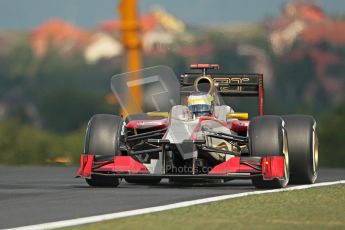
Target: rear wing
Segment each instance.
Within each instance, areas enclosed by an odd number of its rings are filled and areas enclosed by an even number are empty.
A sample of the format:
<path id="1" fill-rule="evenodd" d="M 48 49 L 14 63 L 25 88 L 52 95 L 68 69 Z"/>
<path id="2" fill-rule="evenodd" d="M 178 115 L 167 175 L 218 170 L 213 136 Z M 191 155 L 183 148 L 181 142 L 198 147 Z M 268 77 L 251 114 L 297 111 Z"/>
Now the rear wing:
<path id="1" fill-rule="evenodd" d="M 263 74 L 233 74 L 211 73 L 207 73 L 207 77 L 211 78 L 217 91 L 221 96 L 238 97 L 258 97 L 259 115 L 264 115 L 264 99 Z M 185 98 L 193 92 L 195 91 L 195 82 L 201 75 L 197 73 L 187 73 L 180 76 L 180 90 L 181 98 Z"/>

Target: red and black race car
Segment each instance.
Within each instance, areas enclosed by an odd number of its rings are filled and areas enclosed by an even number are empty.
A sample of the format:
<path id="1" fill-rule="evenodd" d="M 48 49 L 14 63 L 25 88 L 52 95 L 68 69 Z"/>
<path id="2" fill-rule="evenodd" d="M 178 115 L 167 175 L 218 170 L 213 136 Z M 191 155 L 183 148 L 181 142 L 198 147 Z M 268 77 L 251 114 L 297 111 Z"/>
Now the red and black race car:
<path id="1" fill-rule="evenodd" d="M 116 115 L 100 114 L 94 115 L 89 121 L 86 133 L 84 153 L 81 157 L 77 176 L 85 178 L 89 186 L 118 186 L 122 178 L 130 183 L 153 184 L 159 183 L 163 177 L 173 181 L 226 181 L 234 179 L 250 179 L 256 188 L 283 188 L 289 183 L 314 183 L 318 174 L 318 143 L 315 120 L 311 116 L 299 115 L 288 115 L 284 116 L 264 115 L 264 99 L 263 74 L 218 74 L 219 64 L 191 64 L 192 73 L 182 74 L 178 79 L 168 67 L 161 66 L 145 69 L 141 71 L 114 76 L 111 81 L 113 90 L 123 112 L 129 114 L 125 117 Z M 258 115 L 249 119 L 247 113 L 237 113 L 227 101 L 236 97 L 258 97 Z"/>

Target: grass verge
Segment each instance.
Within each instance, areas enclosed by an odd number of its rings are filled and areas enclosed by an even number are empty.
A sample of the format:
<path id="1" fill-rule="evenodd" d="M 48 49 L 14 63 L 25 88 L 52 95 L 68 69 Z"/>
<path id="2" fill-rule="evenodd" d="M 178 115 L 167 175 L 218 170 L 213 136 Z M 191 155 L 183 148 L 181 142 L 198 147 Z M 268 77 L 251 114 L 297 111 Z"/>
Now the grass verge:
<path id="1" fill-rule="evenodd" d="M 181 229 L 279 229 L 345 229 L 345 185 L 336 185 L 334 186 L 308 189 L 306 190 L 290 191 L 279 193 L 256 195 L 223 201 L 177 209 L 156 213 L 125 218 L 85 225 L 66 228 L 75 230 L 80 229 L 173 229 L 171 230 Z"/>

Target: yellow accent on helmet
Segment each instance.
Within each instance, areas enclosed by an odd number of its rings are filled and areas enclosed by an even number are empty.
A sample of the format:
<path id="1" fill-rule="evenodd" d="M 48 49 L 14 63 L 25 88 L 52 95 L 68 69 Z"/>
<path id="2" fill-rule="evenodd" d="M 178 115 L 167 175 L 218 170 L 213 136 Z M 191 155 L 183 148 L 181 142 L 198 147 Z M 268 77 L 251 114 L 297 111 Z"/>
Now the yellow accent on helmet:
<path id="1" fill-rule="evenodd" d="M 205 95 L 193 95 L 189 96 L 187 101 L 188 105 L 207 104 L 213 104 L 211 103 L 215 100 L 214 99 L 211 95 L 207 94 Z"/>

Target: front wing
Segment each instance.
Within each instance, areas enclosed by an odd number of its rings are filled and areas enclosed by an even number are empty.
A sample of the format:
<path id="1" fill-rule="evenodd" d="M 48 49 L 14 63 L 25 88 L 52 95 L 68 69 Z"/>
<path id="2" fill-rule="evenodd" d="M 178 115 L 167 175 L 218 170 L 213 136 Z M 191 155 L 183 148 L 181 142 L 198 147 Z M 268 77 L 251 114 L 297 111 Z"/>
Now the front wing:
<path id="1" fill-rule="evenodd" d="M 215 166 L 206 174 L 166 174 L 163 169 L 159 172 L 152 173 L 145 165 L 135 160 L 130 156 L 114 156 L 113 161 L 108 161 L 98 162 L 94 161 L 94 155 L 83 154 L 80 158 L 80 166 L 77 172 L 77 177 L 90 178 L 94 175 L 100 175 L 121 178 L 137 177 L 166 178 L 189 178 L 212 179 L 249 179 L 255 177 L 262 176 L 264 180 L 280 179 L 284 179 L 284 156 L 257 157 L 235 156 L 226 161 Z"/>

